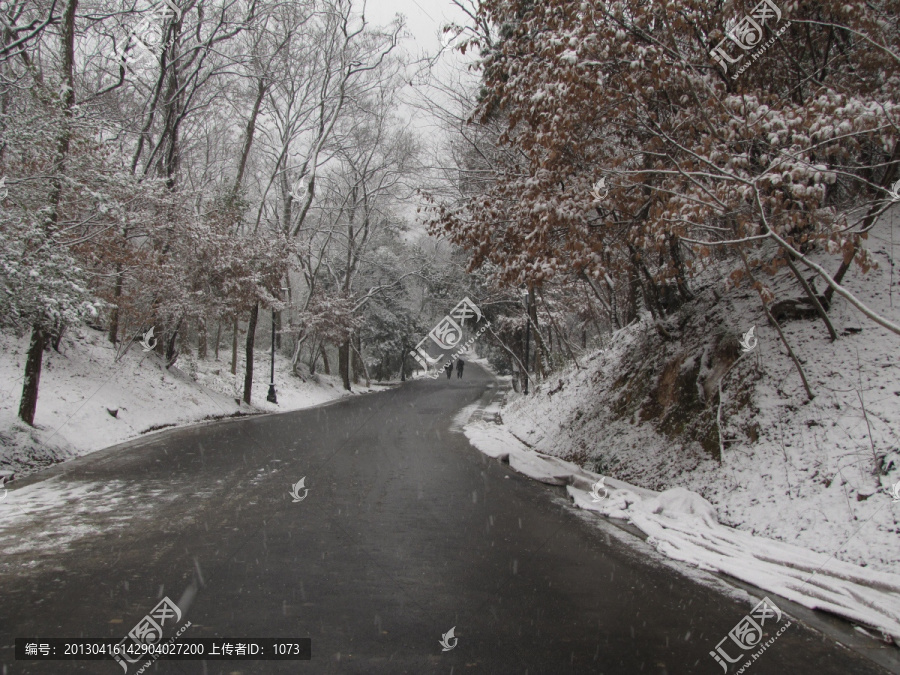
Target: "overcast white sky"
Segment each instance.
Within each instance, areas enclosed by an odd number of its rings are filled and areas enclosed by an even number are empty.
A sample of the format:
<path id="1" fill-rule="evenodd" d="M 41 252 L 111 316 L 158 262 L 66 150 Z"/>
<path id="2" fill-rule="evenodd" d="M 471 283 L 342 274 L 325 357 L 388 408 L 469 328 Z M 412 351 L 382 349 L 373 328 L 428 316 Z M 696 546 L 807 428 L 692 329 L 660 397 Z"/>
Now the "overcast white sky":
<path id="1" fill-rule="evenodd" d="M 441 28 L 449 23 L 469 24 L 469 18 L 450 0 L 368 0 L 366 4 L 366 19 L 371 25 L 388 25 L 398 13 L 405 18 L 406 36 L 400 45 L 416 64 L 426 57 L 433 57 L 441 50 Z M 465 70 L 465 66 L 474 56 L 472 52 L 465 56 L 452 49 L 445 49 L 436 63 L 432 64 L 431 74 L 444 81 L 449 70 Z M 419 72 L 420 76 L 426 73 L 414 67 L 411 72 Z M 414 80 L 415 86 L 421 86 L 423 82 Z M 442 36 L 445 41 L 453 36 Z"/>
<path id="2" fill-rule="evenodd" d="M 445 50 L 438 61 L 428 69 L 424 64 L 425 57 L 434 57 L 440 50 L 441 28 L 448 23 L 468 24 L 468 17 L 449 0 L 367 0 L 365 7 L 366 20 L 371 25 L 386 26 L 399 14 L 404 16 L 408 35 L 400 44 L 413 61 L 419 61 L 421 65 L 410 69 L 411 83 L 402 94 L 402 98 L 410 103 L 401 106 L 399 113 L 418 134 L 424 145 L 422 161 L 427 166 L 443 165 L 440 152 L 443 129 L 431 112 L 425 98 L 440 102 L 451 110 L 455 107 L 432 85 L 435 78 L 445 82 L 454 81 L 461 76 L 468 79 L 469 75 L 465 71 L 465 64 L 473 58 L 473 53 L 463 56 L 452 50 Z M 415 198 L 402 209 L 412 223 L 417 221 L 415 210 L 419 200 Z M 363 0 L 356 0 L 355 6 L 360 9 Z M 478 75 L 472 72 L 471 77 L 476 80 Z M 428 179 L 423 175 L 420 179 Z"/>
<path id="3" fill-rule="evenodd" d="M 368 0 L 366 7 L 367 19 L 376 24 L 388 24 L 398 12 L 407 18 L 407 28 L 421 48 L 436 51 L 439 46 L 437 33 L 444 24 L 454 21 L 462 21 L 465 15 L 448 0 Z"/>

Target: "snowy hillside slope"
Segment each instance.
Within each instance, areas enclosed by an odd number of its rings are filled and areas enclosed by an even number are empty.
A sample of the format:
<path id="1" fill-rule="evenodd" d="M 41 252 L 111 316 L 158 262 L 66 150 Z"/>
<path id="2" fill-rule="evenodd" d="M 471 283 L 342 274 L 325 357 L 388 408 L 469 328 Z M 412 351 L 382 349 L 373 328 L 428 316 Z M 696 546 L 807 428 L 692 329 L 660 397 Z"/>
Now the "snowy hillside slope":
<path id="1" fill-rule="evenodd" d="M 244 372 L 244 358 L 239 359 L 237 378 L 230 373 L 230 350 L 222 350 L 219 362 L 211 358 L 203 361 L 184 353 L 168 371 L 157 354 L 144 352 L 136 343 L 116 364 L 115 351 L 102 332 L 82 326 L 66 332 L 58 353 L 49 349 L 45 354 L 34 429 L 17 419 L 28 340 L 0 334 L 0 472 L 13 472 L 18 479 L 39 468 L 131 439 L 153 430 L 227 416 L 291 410 L 313 406 L 345 395 L 338 377 L 318 374 L 305 382 L 290 373 L 289 360 L 277 354 L 275 376 L 278 405 L 267 402 L 270 352 L 264 346 L 255 352 L 252 406 L 236 402 L 241 396 Z M 356 393 L 368 391 L 364 386 L 353 386 Z"/>
<path id="2" fill-rule="evenodd" d="M 721 285 L 697 288 L 697 301 L 667 319 L 663 334 L 655 329 L 649 317 L 616 333 L 604 348 L 562 374 L 554 374 L 529 397 L 514 394 L 502 418 L 510 431 L 538 451 L 575 462 L 590 470 L 649 489 L 688 488 L 714 504 L 720 522 L 751 533 L 808 548 L 849 563 L 895 572 L 900 566 L 900 502 L 893 502 L 889 490 L 900 478 L 900 338 L 870 321 L 837 295 L 829 313 L 840 338 L 832 344 L 820 319 L 781 321 L 785 336 L 799 357 L 815 397 L 808 403 L 798 373 L 775 331 L 765 319 L 757 294 L 745 284 L 729 291 Z M 866 244 L 880 266 L 864 275 L 854 266 L 843 281 L 849 291 L 894 322 L 900 321 L 900 277 L 892 272 L 892 260 L 900 247 L 900 216 L 895 208 L 874 228 Z M 796 284 L 781 274 L 773 280 L 760 274 L 779 300 L 799 297 Z M 740 337 L 755 325 L 759 346 L 745 354 L 739 345 Z M 840 260 L 821 254 L 813 258 L 833 271 Z M 721 410 L 717 389 L 723 373 Z"/>

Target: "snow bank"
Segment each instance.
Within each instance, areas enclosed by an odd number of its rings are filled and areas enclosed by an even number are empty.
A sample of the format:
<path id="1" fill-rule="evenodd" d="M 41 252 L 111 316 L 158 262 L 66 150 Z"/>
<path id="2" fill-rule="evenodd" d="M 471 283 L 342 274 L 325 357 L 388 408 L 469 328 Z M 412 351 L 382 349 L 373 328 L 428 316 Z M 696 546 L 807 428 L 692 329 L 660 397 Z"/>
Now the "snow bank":
<path id="1" fill-rule="evenodd" d="M 278 405 L 266 401 L 269 378 L 269 352 L 260 348 L 256 353 L 251 407 L 241 402 L 244 362 L 239 362 L 236 377 L 230 374 L 230 352 L 221 354 L 219 362 L 212 357 L 203 361 L 184 353 L 169 370 L 154 353 L 145 353 L 135 344 L 117 363 L 115 349 L 109 344 L 104 333 L 84 327 L 74 327 L 63 337 L 61 352 L 45 352 L 34 429 L 16 419 L 29 337 L 16 338 L 0 333 L 0 391 L 6 392 L 0 399 L 0 471 L 13 471 L 17 479 L 51 464 L 117 444 L 161 428 L 181 426 L 219 417 L 303 409 L 348 395 L 336 377 L 318 375 L 302 380 L 291 373 L 289 360 L 277 353 L 275 375 Z M 364 387 L 354 386 L 355 393 L 370 391 Z"/>
<path id="2" fill-rule="evenodd" d="M 563 485 L 576 506 L 608 517 L 628 520 L 648 536 L 648 542 L 662 554 L 705 570 L 726 574 L 810 608 L 828 611 L 860 624 L 880 630 L 900 642 L 900 575 L 859 567 L 795 545 L 779 542 L 719 524 L 715 507 L 700 495 L 682 487 L 655 492 L 583 469 L 574 464 L 529 449 L 502 426 L 475 421 L 465 427 L 465 434 L 473 445 L 486 455 L 506 461 L 516 470 L 538 481 L 554 485 Z M 591 488 L 602 480 L 602 486 L 593 493 Z"/>
<path id="3" fill-rule="evenodd" d="M 657 334 L 649 317 L 616 332 L 599 350 L 579 356 L 579 366 L 555 373 L 525 396 L 511 392 L 501 418 L 510 432 L 540 453 L 574 461 L 599 474 L 616 476 L 636 486 L 658 491 L 679 486 L 698 494 L 716 507 L 719 522 L 748 533 L 799 546 L 869 570 L 900 571 L 900 502 L 892 503 L 890 489 L 900 478 L 900 337 L 868 320 L 837 295 L 828 311 L 839 338 L 833 342 L 819 319 L 782 321 L 781 329 L 801 361 L 815 398 L 808 402 L 797 372 L 775 329 L 769 326 L 756 293 L 746 286 L 727 288 L 716 277 L 695 282 L 697 302 L 669 319 L 670 340 Z M 892 272 L 900 240 L 900 204 L 881 217 L 865 243 L 880 266 L 864 275 L 855 264 L 843 279 L 848 289 L 884 316 L 900 323 L 900 276 Z M 718 351 L 729 335 L 739 352 L 737 339 L 754 326 L 759 345 L 734 365 Z M 780 301 L 801 296 L 789 270 L 781 269 L 776 277 L 761 276 Z M 828 269 L 837 269 L 840 259 L 827 254 L 812 255 Z M 718 378 L 726 371 L 720 410 Z"/>

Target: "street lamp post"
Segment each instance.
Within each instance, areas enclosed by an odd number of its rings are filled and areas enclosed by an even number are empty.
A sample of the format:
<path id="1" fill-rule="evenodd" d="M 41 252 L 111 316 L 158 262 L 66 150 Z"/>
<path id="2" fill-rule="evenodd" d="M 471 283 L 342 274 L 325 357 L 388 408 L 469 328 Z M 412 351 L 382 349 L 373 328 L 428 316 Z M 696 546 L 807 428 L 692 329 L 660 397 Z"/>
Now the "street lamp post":
<path id="1" fill-rule="evenodd" d="M 270 382 L 267 397 L 267 401 L 277 404 L 277 399 L 274 378 L 274 367 L 275 345 L 276 338 L 275 317 L 275 310 L 273 307 L 272 314 L 272 324 L 271 347 L 271 355 Z"/>

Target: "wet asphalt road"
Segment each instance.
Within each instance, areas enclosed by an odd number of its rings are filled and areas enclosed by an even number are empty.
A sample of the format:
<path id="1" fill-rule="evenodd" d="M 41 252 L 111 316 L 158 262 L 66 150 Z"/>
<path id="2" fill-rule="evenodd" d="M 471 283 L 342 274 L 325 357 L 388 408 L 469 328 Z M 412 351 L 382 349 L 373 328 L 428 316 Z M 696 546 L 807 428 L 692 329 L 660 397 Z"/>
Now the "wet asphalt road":
<path id="1" fill-rule="evenodd" d="M 3 673 L 123 673 L 113 661 L 25 662 L 12 659 L 13 637 L 121 637 L 165 595 L 185 601 L 185 619 L 193 622 L 183 637 L 310 637 L 312 661 L 158 661 L 149 672 L 215 675 L 303 673 L 496 673 L 711 674 L 723 672 L 708 653 L 752 607 L 643 557 L 614 537 L 559 505 L 561 489 L 534 483 L 474 450 L 461 433 L 449 430 L 453 416 L 464 406 L 489 397 L 495 380 L 471 363 L 463 380 L 412 381 L 383 393 L 355 397 L 313 410 L 237 420 L 156 434 L 119 449 L 102 451 L 41 474 L 38 479 L 56 475 L 54 484 L 109 484 L 121 498 L 112 510 L 80 513 L 77 520 L 92 531 L 51 554 L 10 548 L 0 560 L 0 661 Z M 795 622 L 746 672 L 837 675 L 889 672 Z M 308 493 L 303 502 L 293 503 L 289 487 L 305 476 Z M 442 653 L 440 637 L 455 625 L 457 647 Z M 26 527 L 19 534 L 24 542 L 40 533 Z"/>

